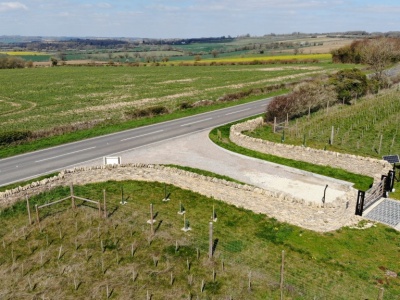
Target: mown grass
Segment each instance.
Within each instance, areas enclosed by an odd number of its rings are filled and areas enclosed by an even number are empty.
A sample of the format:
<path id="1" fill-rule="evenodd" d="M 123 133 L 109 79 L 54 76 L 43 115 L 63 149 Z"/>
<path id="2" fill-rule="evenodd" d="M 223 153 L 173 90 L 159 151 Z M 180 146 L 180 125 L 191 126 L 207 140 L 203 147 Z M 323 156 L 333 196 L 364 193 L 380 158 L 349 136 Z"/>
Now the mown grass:
<path id="1" fill-rule="evenodd" d="M 212 130 L 209 135 L 211 140 L 218 145 L 228 150 L 252 157 L 265 160 L 284 165 L 334 178 L 354 183 L 354 188 L 362 190 L 367 190 L 374 180 L 370 177 L 348 172 L 344 170 L 330 167 L 320 166 L 300 161 L 297 161 L 285 158 L 258 152 L 238 146 L 229 140 L 229 134 L 230 128 L 232 125 L 245 121 L 243 120 L 219 127 Z"/>
<path id="2" fill-rule="evenodd" d="M 161 202 L 164 195 L 164 184 L 129 181 L 119 182 L 112 181 L 75 187 L 75 195 L 97 200 L 103 197 L 103 189 L 107 190 L 108 219 L 99 219 L 97 210 L 81 204 L 73 211 L 68 202 L 40 211 L 41 225 L 27 226 L 26 204 L 21 202 L 6 210 L 1 211 L 0 234 L 2 241 L 0 255 L 0 296 L 6 298 L 21 299 L 42 297 L 68 299 L 89 297 L 106 300 L 107 287 L 110 299 L 144 299 L 148 292 L 155 299 L 199 298 L 204 299 L 218 298 L 249 299 L 278 299 L 280 294 L 279 287 L 281 251 L 285 250 L 285 299 L 376 299 L 380 287 L 385 287 L 385 299 L 399 299 L 400 280 L 386 275 L 388 270 L 399 274 L 398 256 L 399 232 L 380 225 L 364 230 L 344 228 L 335 232 L 321 234 L 278 222 L 263 215 L 254 213 L 170 185 L 166 188 L 171 194 L 169 202 Z M 31 207 L 68 196 L 69 189 L 60 187 L 29 199 Z M 213 260 L 209 261 L 207 255 L 209 222 L 213 206 L 218 218 L 214 225 L 215 252 Z M 185 233 L 181 230 L 184 217 L 177 214 L 181 202 L 184 206 L 192 230 Z M 153 203 L 156 216 L 155 235 L 150 238 L 149 203 Z M 122 186 L 127 204 L 120 205 Z M 203 279 L 205 284 L 203 293 L 201 287 Z"/>

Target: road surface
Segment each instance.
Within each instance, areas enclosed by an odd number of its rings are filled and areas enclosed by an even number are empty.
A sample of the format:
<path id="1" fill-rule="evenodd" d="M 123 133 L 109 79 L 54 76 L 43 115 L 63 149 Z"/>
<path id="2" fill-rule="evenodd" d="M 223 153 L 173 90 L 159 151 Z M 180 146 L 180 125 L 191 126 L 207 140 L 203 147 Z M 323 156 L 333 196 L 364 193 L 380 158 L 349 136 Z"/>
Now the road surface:
<path id="1" fill-rule="evenodd" d="M 97 159 L 116 153 L 149 145 L 158 142 L 201 131 L 205 129 L 212 128 L 248 117 L 264 113 L 267 105 L 272 98 L 265 99 L 205 113 L 170 121 L 147 126 L 98 137 L 24 154 L 3 159 L 0 160 L 0 186 L 8 185 L 12 183 L 26 180 L 50 173 L 62 170 L 73 166 L 85 162 Z"/>

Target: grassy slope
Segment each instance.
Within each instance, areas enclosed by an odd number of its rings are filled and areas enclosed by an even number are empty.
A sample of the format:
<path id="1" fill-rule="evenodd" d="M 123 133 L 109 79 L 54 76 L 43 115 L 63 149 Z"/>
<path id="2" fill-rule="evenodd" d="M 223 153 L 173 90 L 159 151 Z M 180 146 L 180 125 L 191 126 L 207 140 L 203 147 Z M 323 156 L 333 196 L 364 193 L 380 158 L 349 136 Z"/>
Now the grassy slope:
<path id="1" fill-rule="evenodd" d="M 379 287 L 385 287 L 385 299 L 397 299 L 400 292 L 400 279 L 385 277 L 385 270 L 399 272 L 397 255 L 391 255 L 398 252 L 400 233 L 381 225 L 364 230 L 345 228 L 336 232 L 319 234 L 286 224 L 279 223 L 262 215 L 257 214 L 171 186 L 166 187 L 171 194 L 171 202 L 162 202 L 164 184 L 137 182 L 109 182 L 75 187 L 75 194 L 92 199 L 102 199 L 102 190 L 107 189 L 107 206 L 111 216 L 107 220 L 99 219 L 96 209 L 80 205 L 74 212 L 68 203 L 58 205 L 40 212 L 42 231 L 37 225 L 27 226 L 26 206 L 22 202 L 3 212 L 0 221 L 0 236 L 3 242 L 0 254 L 0 297 L 22 299 L 44 297 L 68 299 L 90 296 L 97 299 L 105 298 L 107 285 L 112 299 L 143 299 L 148 291 L 157 299 L 186 299 L 190 293 L 203 299 L 224 298 L 230 295 L 235 299 L 274 299 L 279 297 L 279 272 L 281 251 L 285 249 L 285 299 L 372 299 L 376 297 Z M 218 240 L 212 263 L 207 260 L 208 222 L 214 205 L 218 219 L 214 226 L 214 237 Z M 29 204 L 45 203 L 68 195 L 68 188 L 58 188 L 31 199 Z M 148 207 L 152 201 L 156 214 L 156 233 L 153 238 L 149 238 Z M 191 229 L 187 234 L 182 231 L 183 217 L 178 215 L 179 203 L 183 203 Z M 122 185 L 128 204 L 120 206 Z M 202 280 L 206 283 L 204 293 L 200 292 Z M 251 291 L 247 286 L 251 275 Z M 188 284 L 189 278 L 193 278 L 193 284 Z M 197 260 L 197 248 L 201 256 Z M 213 281 L 213 269 L 217 280 Z M 176 241 L 179 249 L 175 252 Z"/>

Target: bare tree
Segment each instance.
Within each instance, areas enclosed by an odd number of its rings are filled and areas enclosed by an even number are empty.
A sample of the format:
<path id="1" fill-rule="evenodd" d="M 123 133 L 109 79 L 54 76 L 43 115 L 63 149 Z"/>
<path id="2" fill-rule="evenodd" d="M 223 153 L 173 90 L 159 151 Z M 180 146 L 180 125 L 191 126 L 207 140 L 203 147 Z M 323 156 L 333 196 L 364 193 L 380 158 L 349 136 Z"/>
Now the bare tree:
<path id="1" fill-rule="evenodd" d="M 214 59 L 215 58 L 218 56 L 219 52 L 218 51 L 214 49 L 214 50 L 211 51 L 211 53 Z"/>
<path id="2" fill-rule="evenodd" d="M 368 64 L 375 73 L 375 78 L 380 81 L 383 79 L 383 72 L 385 69 L 396 55 L 397 50 L 396 45 L 392 39 L 384 37 L 370 40 L 367 42 L 362 44 L 360 51 L 361 59 L 362 63 Z"/>

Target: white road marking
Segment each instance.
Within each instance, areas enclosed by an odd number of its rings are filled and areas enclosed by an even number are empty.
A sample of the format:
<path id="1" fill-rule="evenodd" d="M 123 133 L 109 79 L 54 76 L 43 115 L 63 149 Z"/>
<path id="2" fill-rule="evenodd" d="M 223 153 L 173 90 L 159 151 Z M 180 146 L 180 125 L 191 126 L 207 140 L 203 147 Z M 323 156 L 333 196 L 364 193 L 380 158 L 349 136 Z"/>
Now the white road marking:
<path id="1" fill-rule="evenodd" d="M 245 109 L 244 109 L 237 111 L 229 113 L 224 114 L 226 115 L 230 115 L 238 113 L 249 110 L 252 108 L 247 108 Z"/>
<path id="2" fill-rule="evenodd" d="M 45 161 L 50 160 L 52 159 L 61 157 L 77 153 L 89 150 L 96 148 L 95 145 L 94 147 L 90 147 L 90 148 L 83 149 L 68 153 L 52 157 L 36 161 L 35 161 L 36 163 Z"/>
<path id="3" fill-rule="evenodd" d="M 188 123 L 181 125 L 180 126 L 182 127 L 198 123 L 204 122 L 213 119 L 211 118 L 208 118 L 204 119 L 197 121 L 189 123 Z"/>
<path id="4" fill-rule="evenodd" d="M 150 135 L 154 134 L 165 131 L 163 130 L 160 130 L 156 131 L 149 133 L 136 136 L 120 140 L 123 141 L 129 140 L 141 137 Z"/>

